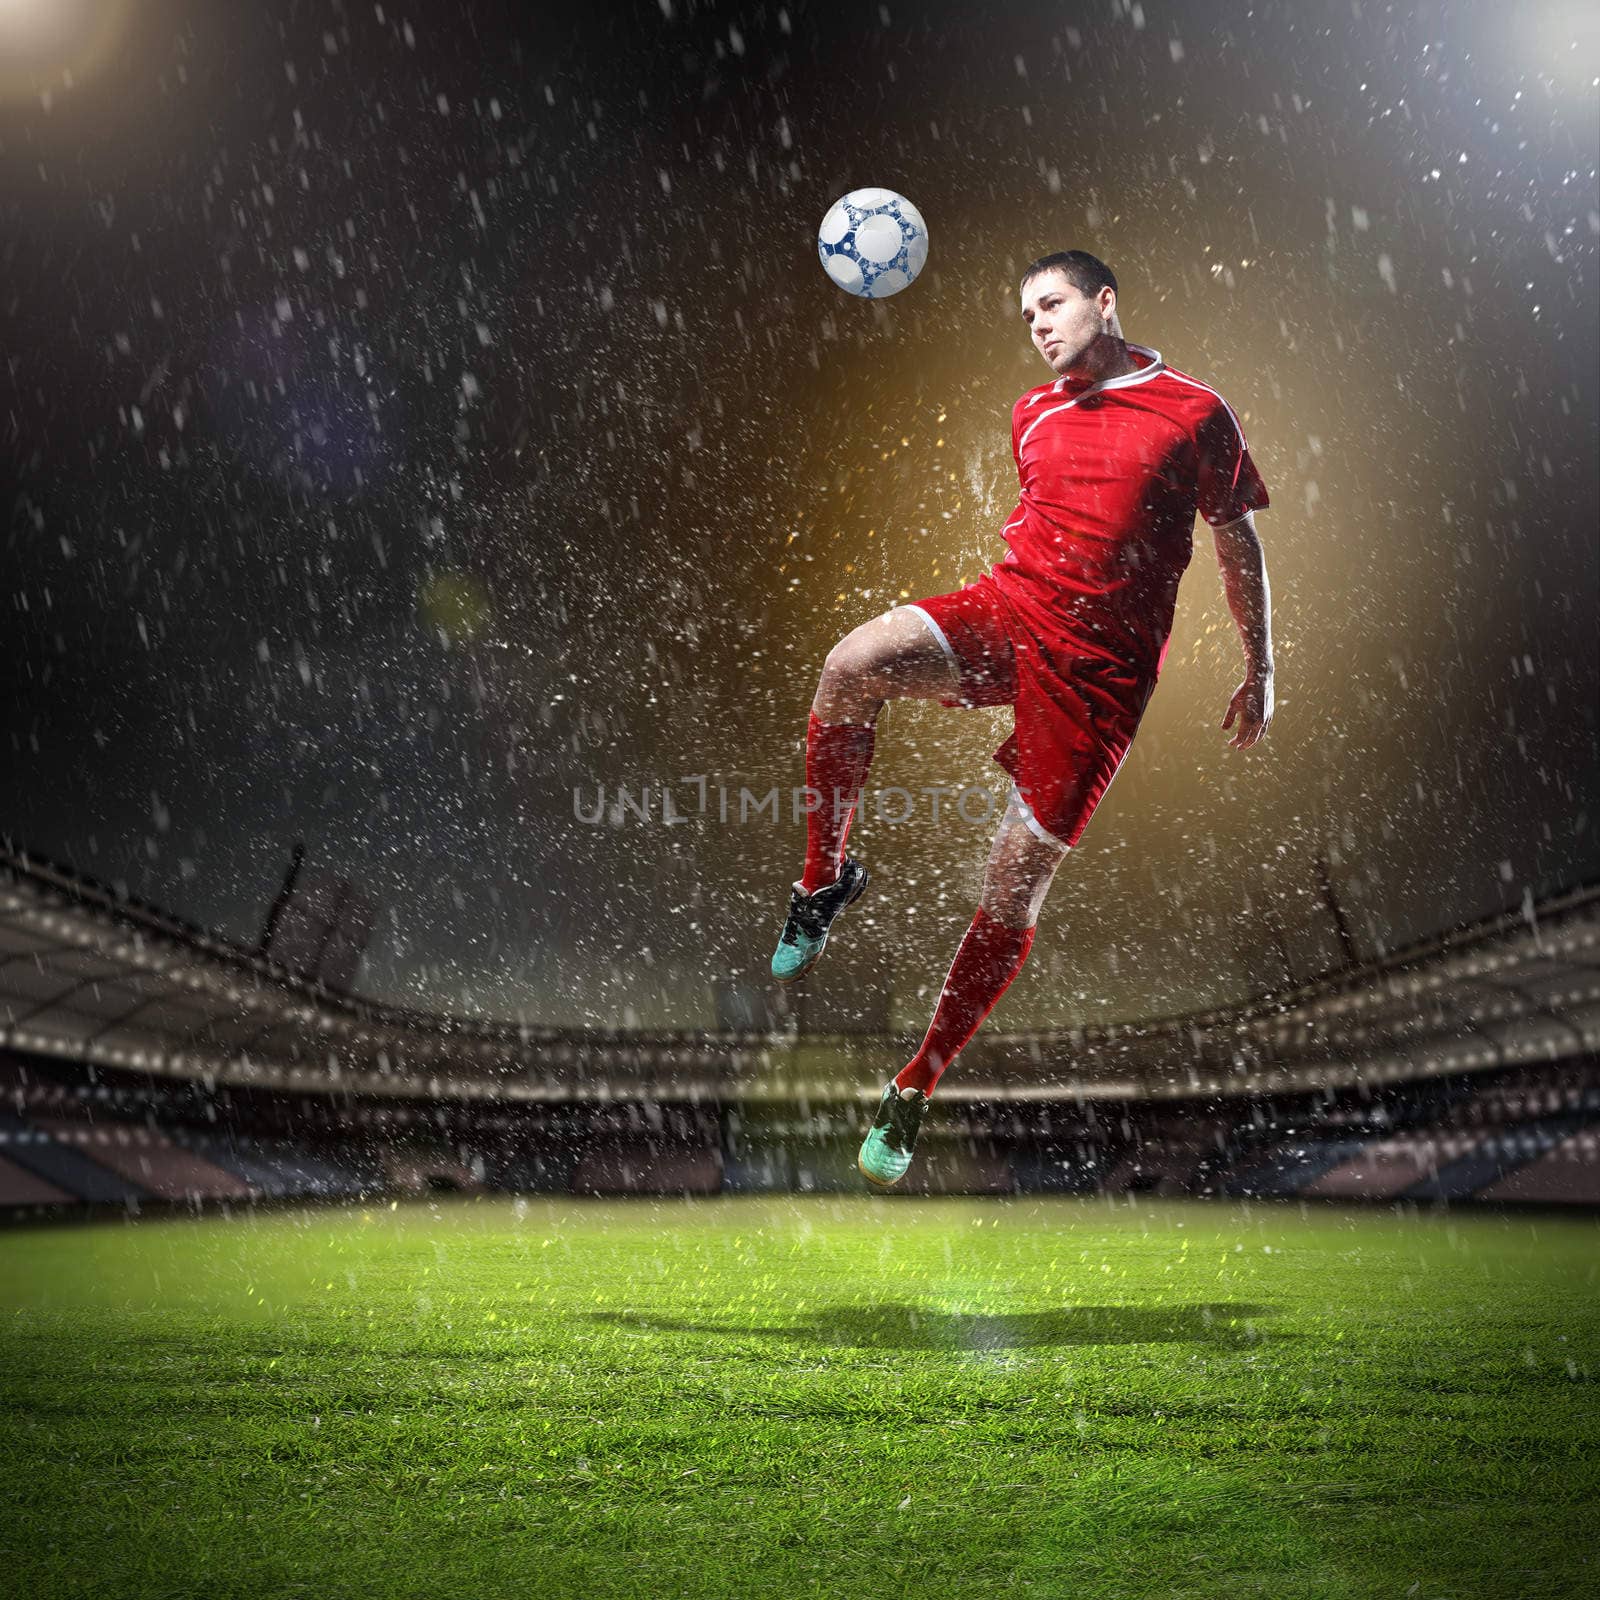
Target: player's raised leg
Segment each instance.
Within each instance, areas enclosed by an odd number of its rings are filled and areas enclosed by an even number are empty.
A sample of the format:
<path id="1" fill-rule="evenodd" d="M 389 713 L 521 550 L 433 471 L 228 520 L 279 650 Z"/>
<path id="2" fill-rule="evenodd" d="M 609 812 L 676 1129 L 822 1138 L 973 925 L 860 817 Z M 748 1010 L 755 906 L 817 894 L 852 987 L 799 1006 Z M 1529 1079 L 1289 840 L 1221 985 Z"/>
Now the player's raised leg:
<path id="1" fill-rule="evenodd" d="M 887 700 L 894 698 L 947 698 L 956 692 L 954 669 L 942 645 L 919 614 L 911 608 L 896 608 L 854 629 L 828 652 L 808 718 L 806 781 L 808 790 L 807 849 L 802 876 L 792 886 L 789 912 L 770 967 L 775 978 L 790 982 L 804 975 L 822 955 L 833 919 L 864 892 L 869 878 L 863 864 L 844 856 L 844 847 L 873 754 L 877 718 Z"/>
<path id="2" fill-rule="evenodd" d="M 945 698 L 955 692 L 955 675 L 947 655 L 919 613 L 908 607 L 894 609 L 852 630 L 828 652 L 808 716 L 807 785 L 820 799 L 808 816 L 807 853 L 800 884 L 807 894 L 836 879 L 859 792 L 871 763 L 876 722 L 885 702 L 892 698 Z"/>
<path id="3" fill-rule="evenodd" d="M 874 1122 L 859 1152 L 858 1165 L 864 1176 L 881 1188 L 895 1183 L 909 1167 L 933 1088 L 1017 975 L 1030 952 L 1042 903 L 1067 847 L 1032 830 L 1020 811 L 1009 807 L 991 848 L 980 905 L 947 973 L 926 1037 L 914 1058 L 884 1090 Z"/>

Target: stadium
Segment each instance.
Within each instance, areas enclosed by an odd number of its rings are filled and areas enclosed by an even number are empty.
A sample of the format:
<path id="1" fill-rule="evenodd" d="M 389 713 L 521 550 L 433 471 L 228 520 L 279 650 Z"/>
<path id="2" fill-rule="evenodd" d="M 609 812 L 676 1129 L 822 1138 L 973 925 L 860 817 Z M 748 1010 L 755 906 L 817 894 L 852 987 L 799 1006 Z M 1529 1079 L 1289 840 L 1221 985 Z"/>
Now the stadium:
<path id="1" fill-rule="evenodd" d="M 1582 1529 L 1594 1497 L 1594 1218 L 1600 1209 L 1600 889 L 1561 896 L 1235 1008 L 1089 1032 L 987 1035 L 949 1099 L 905 1197 L 863 1198 L 854 1162 L 870 1062 L 909 1041 L 801 1030 L 639 1034 L 501 1026 L 372 1004 L 20 852 L 6 854 L 0 899 L 6 1101 L 0 1132 L 0 1200 L 14 1223 L 7 1360 L 28 1592 L 170 1593 L 213 1584 L 222 1552 L 236 1593 L 422 1593 L 533 1593 L 794 1594 L 842 1583 L 862 1550 L 882 1549 L 900 1581 L 984 1594 L 999 1571 L 1018 1593 L 1377 1595 L 1413 1571 L 1437 1594 L 1580 1594 L 1592 1573 Z M 57 1506 L 116 1481 L 106 1520 L 59 1542 Z M 407 1519 L 404 1561 L 390 1547 L 389 1517 Z M 66 1240 L 40 1222 L 96 1221 Z M 147 1514 L 178 1501 L 186 1528 Z"/>
<path id="2" fill-rule="evenodd" d="M 546 1030 L 411 1013 L 359 1000 L 20 853 L 5 855 L 0 947 L 9 1100 L 0 1203 L 23 1214 L 184 1210 L 272 1200 L 376 1200 L 441 1192 L 607 1196 L 857 1192 L 854 1155 L 872 1062 L 914 1049 L 915 1039 L 801 1032 L 608 1033 Z M 975 1042 L 907 1193 L 1176 1197 L 1600 1207 L 1600 888 L 1586 888 L 1231 1010 L 1057 1035 L 988 1033 Z"/>
<path id="3" fill-rule="evenodd" d="M 837 1600 L 1590 1600 L 1600 1589 L 1600 294 L 1600 33 L 1573 0 L 1310 10 L 1296 0 L 812 4 L 805 0 L 0 0 L 0 1171 L 0 1569 L 31 1600 Z"/>

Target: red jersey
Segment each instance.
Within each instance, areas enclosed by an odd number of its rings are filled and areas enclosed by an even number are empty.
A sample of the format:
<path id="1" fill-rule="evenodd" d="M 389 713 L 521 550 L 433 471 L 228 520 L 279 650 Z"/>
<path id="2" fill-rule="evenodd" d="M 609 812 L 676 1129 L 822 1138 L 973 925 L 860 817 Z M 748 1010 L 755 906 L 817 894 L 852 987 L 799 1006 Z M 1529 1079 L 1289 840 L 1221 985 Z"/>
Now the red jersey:
<path id="1" fill-rule="evenodd" d="M 1236 415 L 1216 390 L 1166 365 L 1159 352 L 1130 343 L 1127 347 L 1139 370 L 1095 384 L 1060 378 L 1022 395 L 1013 409 L 1012 442 L 1021 485 L 1020 503 L 1003 530 L 1010 551 L 989 572 L 1013 618 L 1035 637 L 1068 635 L 1084 652 L 1103 656 L 1156 676 L 1165 658 L 1180 579 L 1190 560 L 1196 511 L 1216 527 L 1268 506 L 1269 499 Z"/>

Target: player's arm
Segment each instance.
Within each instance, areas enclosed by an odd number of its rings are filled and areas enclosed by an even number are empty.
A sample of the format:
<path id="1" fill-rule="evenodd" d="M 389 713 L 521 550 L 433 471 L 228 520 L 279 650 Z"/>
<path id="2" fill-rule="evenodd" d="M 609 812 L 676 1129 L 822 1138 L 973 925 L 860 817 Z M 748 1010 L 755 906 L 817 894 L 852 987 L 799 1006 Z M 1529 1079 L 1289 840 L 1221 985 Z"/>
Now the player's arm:
<path id="1" fill-rule="evenodd" d="M 1238 629 L 1246 660 L 1246 678 L 1233 695 L 1221 726 L 1226 731 L 1238 716 L 1238 727 L 1229 743 L 1236 748 L 1247 748 L 1264 736 L 1271 722 L 1274 706 L 1269 583 L 1262 544 L 1251 511 L 1236 520 L 1213 528 L 1214 543 L 1229 608 Z"/>

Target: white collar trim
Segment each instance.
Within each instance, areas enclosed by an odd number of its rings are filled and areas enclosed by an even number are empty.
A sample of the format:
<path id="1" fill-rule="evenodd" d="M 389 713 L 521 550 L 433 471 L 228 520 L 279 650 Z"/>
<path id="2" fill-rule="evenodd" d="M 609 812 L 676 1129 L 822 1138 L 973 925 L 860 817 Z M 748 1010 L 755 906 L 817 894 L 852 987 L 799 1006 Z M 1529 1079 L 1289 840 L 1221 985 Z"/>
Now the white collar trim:
<path id="1" fill-rule="evenodd" d="M 1159 351 L 1127 341 L 1128 350 L 1150 358 L 1149 362 L 1134 372 L 1105 380 L 1087 387 L 1074 396 L 1075 400 L 1103 390 L 1129 386 L 1146 381 L 1164 370 L 1164 361 Z M 1050 386 L 1058 392 L 1064 390 L 1068 379 L 1061 377 Z"/>
<path id="2" fill-rule="evenodd" d="M 1061 412 L 1074 407 L 1090 396 L 1108 390 L 1135 385 L 1147 381 L 1165 370 L 1163 359 L 1158 351 L 1129 343 L 1128 348 L 1150 358 L 1148 363 L 1134 372 L 1115 377 L 1087 387 L 1060 404 L 1038 412 L 1016 443 L 1019 451 L 1042 421 Z M 1061 392 L 1067 379 L 1061 377 L 1043 393 Z"/>

